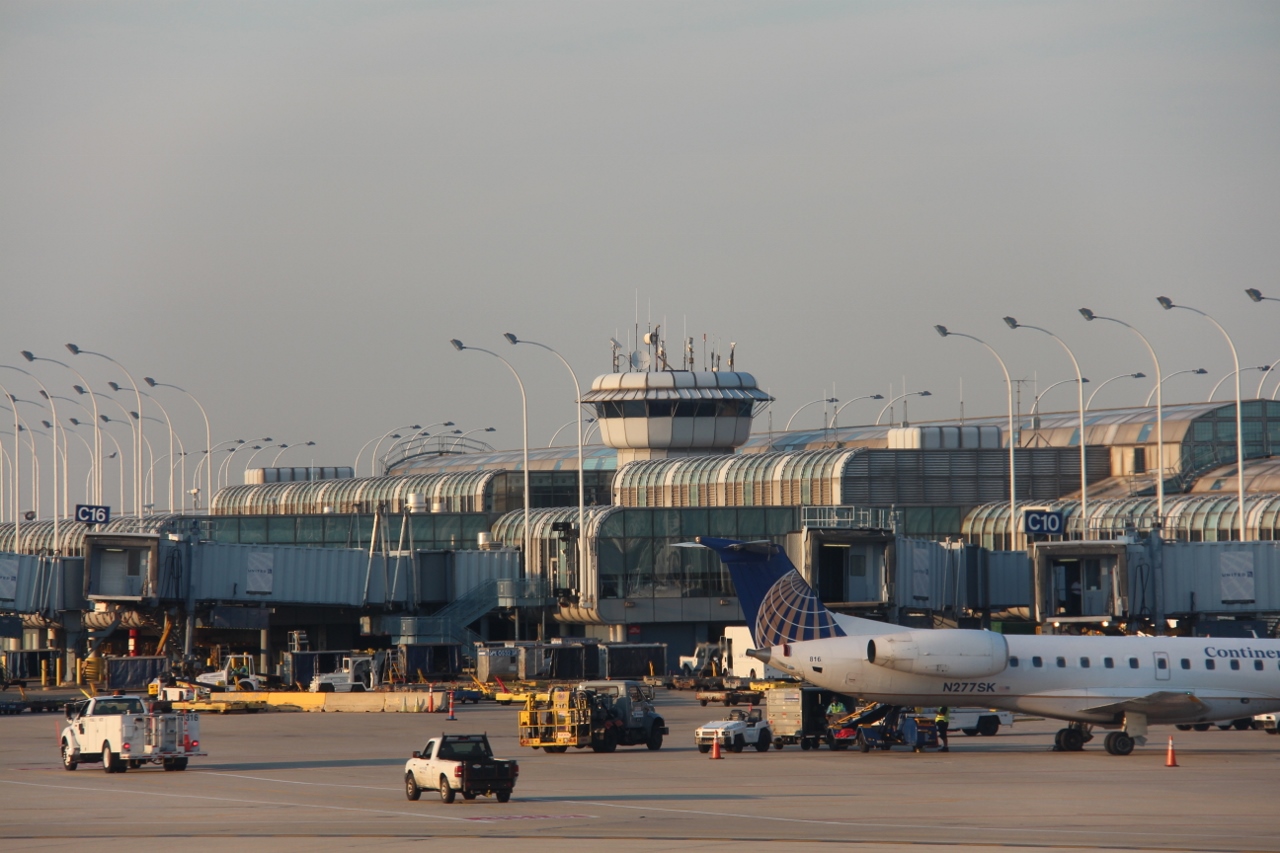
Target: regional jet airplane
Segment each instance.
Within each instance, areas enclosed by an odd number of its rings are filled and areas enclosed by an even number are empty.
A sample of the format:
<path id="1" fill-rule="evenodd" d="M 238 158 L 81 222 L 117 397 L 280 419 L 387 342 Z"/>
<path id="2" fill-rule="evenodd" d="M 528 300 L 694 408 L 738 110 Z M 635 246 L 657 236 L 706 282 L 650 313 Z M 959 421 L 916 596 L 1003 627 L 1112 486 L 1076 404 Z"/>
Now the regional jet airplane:
<path id="1" fill-rule="evenodd" d="M 878 702 L 907 706 L 976 704 L 1068 721 L 1054 741 L 1059 750 L 1078 751 L 1091 736 L 1092 726 L 1111 729 L 1104 740 L 1108 754 L 1126 755 L 1145 742 L 1149 724 L 1192 724 L 1231 720 L 1280 710 L 1280 640 L 1137 637 L 1005 636 L 985 630 L 915 630 L 828 611 L 777 544 L 698 537 L 696 543 L 716 551 L 731 574 L 757 648 L 746 654 L 824 688 Z"/>

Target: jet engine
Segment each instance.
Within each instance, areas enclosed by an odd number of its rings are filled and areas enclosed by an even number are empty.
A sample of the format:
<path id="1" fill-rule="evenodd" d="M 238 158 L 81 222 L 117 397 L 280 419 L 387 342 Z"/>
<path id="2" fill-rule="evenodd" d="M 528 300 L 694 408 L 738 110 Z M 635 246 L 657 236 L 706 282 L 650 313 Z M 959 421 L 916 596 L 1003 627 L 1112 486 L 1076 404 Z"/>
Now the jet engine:
<path id="1" fill-rule="evenodd" d="M 880 636 L 870 639 L 867 645 L 867 660 L 872 664 L 908 673 L 959 678 L 975 678 L 992 676 L 1004 670 L 1008 661 L 1008 649 L 1006 640 L 1001 634 L 979 630 L 953 630 L 941 629 L 912 631 Z"/>

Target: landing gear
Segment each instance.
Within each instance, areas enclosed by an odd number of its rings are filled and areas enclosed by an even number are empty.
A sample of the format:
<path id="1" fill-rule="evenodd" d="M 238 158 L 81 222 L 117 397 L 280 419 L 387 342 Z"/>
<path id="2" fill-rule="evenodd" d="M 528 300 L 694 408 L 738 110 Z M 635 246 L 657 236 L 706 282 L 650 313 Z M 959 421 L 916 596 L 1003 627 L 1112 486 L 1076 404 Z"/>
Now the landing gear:
<path id="1" fill-rule="evenodd" d="M 1092 739 L 1092 735 L 1081 724 L 1073 724 L 1056 732 L 1054 743 L 1054 750 L 1071 752 L 1082 751 L 1085 743 Z"/>
<path id="2" fill-rule="evenodd" d="M 1131 754 L 1135 746 L 1135 739 L 1125 732 L 1121 731 L 1114 731 L 1107 734 L 1103 744 L 1108 754 L 1122 756 Z"/>

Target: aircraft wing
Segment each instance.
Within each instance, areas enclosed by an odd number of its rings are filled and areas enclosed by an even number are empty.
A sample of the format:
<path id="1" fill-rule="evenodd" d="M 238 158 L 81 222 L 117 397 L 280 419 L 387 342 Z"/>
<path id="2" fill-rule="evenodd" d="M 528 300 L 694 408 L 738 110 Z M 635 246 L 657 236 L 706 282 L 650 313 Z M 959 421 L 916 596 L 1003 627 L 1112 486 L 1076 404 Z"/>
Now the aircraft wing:
<path id="1" fill-rule="evenodd" d="M 1159 714 L 1180 713 L 1190 715 L 1207 707 L 1202 701 L 1192 694 L 1184 692 L 1160 691 L 1143 696 L 1125 699 L 1110 703 L 1082 709 L 1082 713 L 1093 714 L 1117 714 L 1128 712 L 1151 714 Z"/>

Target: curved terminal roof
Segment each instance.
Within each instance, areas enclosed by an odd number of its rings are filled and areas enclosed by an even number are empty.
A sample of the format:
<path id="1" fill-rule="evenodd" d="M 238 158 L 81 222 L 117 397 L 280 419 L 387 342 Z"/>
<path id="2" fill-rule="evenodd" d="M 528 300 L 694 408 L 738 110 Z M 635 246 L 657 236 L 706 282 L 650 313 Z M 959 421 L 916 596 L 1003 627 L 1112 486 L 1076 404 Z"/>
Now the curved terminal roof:
<path id="1" fill-rule="evenodd" d="M 0 523 L 0 553 L 15 553 L 34 554 L 59 552 L 65 556 L 81 555 L 85 535 L 90 533 L 99 534 L 117 533 L 122 534 L 157 534 L 176 531 L 192 524 L 198 524 L 198 520 L 187 515 L 151 515 L 140 519 L 134 516 L 117 516 L 105 525 L 89 525 L 65 519 L 58 520 L 58 537 L 61 541 L 60 547 L 55 548 L 53 519 L 22 522 L 20 526 L 20 542 L 15 535 L 18 531 L 12 522 Z"/>
<path id="2" fill-rule="evenodd" d="M 421 496 L 425 508 L 437 507 L 441 512 L 492 512 L 492 498 L 487 486 L 499 469 L 455 472 L 234 486 L 220 490 L 213 499 L 210 510 L 211 515 L 273 515 L 372 512 L 378 504 L 385 504 L 390 512 L 399 512 L 408 507 L 411 495 Z"/>
<path id="3" fill-rule="evenodd" d="M 1191 541 L 1227 541 L 1239 538 L 1238 501 L 1233 493 L 1209 495 L 1166 495 L 1164 505 L 1166 538 L 1186 538 Z M 1091 502 L 1088 523 L 1090 538 L 1105 539 L 1115 538 L 1130 530 L 1149 534 L 1158 518 L 1157 499 L 1152 496 Z M 962 521 L 961 533 L 972 543 L 995 549 L 1009 548 L 1009 507 L 1007 503 L 985 504 L 971 510 Z M 1280 494 L 1246 495 L 1246 525 L 1251 540 L 1280 540 Z M 1078 500 L 1036 502 L 1033 508 L 1063 512 L 1072 538 L 1078 538 L 1081 526 Z"/>
<path id="4" fill-rule="evenodd" d="M 614 479 L 614 503 L 620 506 L 761 506 L 840 505 L 844 470 L 849 460 L 864 449 L 842 449 L 759 454 L 668 458 L 635 462 L 623 467 Z"/>

